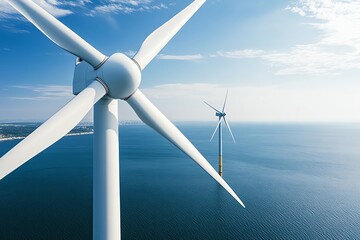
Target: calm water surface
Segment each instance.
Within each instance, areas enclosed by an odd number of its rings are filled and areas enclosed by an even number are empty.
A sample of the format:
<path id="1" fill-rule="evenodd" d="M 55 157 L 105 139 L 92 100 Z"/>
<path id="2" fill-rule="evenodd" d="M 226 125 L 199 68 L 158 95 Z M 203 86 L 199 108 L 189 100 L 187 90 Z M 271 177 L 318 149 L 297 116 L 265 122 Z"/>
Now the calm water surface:
<path id="1" fill-rule="evenodd" d="M 360 239 L 360 124 L 334 124 L 330 125 L 298 124 L 233 124 L 232 129 L 238 144 L 234 145 L 228 134 L 224 130 L 224 177 L 248 207 L 243 208 L 213 180 L 191 160 L 148 127 L 140 125 L 120 127 L 122 235 L 123 239 L 318 239 Z M 10 175 L 0 181 L 0 240 L 47 239 L 92 239 L 92 134 L 64 138 Z M 214 126 L 210 124 L 179 124 L 178 126 L 213 165 L 217 167 L 217 142 L 208 142 Z M 0 155 L 2 155 L 20 140 L 0 142 Z"/>

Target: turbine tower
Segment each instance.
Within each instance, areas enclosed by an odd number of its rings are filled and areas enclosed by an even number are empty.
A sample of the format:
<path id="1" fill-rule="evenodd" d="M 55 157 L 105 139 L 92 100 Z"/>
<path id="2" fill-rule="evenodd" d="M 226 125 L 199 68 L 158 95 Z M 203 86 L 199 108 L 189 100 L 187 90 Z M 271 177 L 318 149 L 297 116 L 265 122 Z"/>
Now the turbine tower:
<path id="1" fill-rule="evenodd" d="M 76 56 L 77 56 L 73 82 L 73 92 L 76 96 L 68 103 L 38 128 L 8 152 L 0 158 L 0 180 L 4 177 L 59 140 L 78 124 L 94 105 L 93 200 L 93 239 L 98 240 L 117 240 L 121 238 L 120 221 L 120 193 L 119 170 L 118 113 L 118 99 L 126 101 L 133 109 L 142 121 L 159 133 L 191 158 L 213 178 L 239 203 L 245 207 L 241 200 L 225 181 L 221 178 L 208 162 L 183 134 L 158 110 L 138 88 L 141 81 L 141 72 L 192 16 L 205 2 L 205 0 L 196 0 L 171 19 L 148 36 L 134 57 L 130 58 L 120 52 L 109 56 L 104 55 L 51 15 L 31 0 L 6 0 L 13 7 L 32 23 L 52 41 L 60 47 Z"/>
<path id="2" fill-rule="evenodd" d="M 222 121 L 224 121 L 225 125 L 226 125 L 235 144 L 236 144 L 236 142 L 230 127 L 226 119 L 226 115 L 225 110 L 228 94 L 228 90 L 227 89 L 226 95 L 223 106 L 222 111 L 220 111 L 215 108 L 209 104 L 205 101 L 203 102 L 206 104 L 216 112 L 215 114 L 218 118 L 219 120 L 217 125 L 214 131 L 210 140 L 211 142 L 214 137 L 217 130 L 219 130 L 219 135 L 218 133 L 219 139 L 219 174 L 222 178 L 223 173 L 222 154 Z"/>

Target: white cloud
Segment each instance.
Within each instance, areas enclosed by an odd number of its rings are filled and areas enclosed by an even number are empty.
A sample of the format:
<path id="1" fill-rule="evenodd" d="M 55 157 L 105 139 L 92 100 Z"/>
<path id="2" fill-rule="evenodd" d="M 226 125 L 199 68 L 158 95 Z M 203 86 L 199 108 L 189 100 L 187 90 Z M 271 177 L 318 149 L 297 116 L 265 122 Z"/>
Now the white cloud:
<path id="1" fill-rule="evenodd" d="M 332 1 L 330 0 L 301 0 L 296 4 L 288 7 L 288 9 L 295 13 L 313 20 L 312 26 L 320 31 L 320 39 L 315 43 L 304 45 L 298 45 L 293 48 L 290 53 L 280 55 L 278 59 L 276 55 L 271 55 L 264 57 L 269 61 L 287 66 L 289 67 L 282 72 L 284 73 L 321 73 L 329 71 L 336 72 L 349 69 L 360 68 L 360 30 L 358 26 L 360 25 L 360 0 L 353 1 L 345 0 Z"/>
<path id="2" fill-rule="evenodd" d="M 294 46 L 288 51 L 265 51 L 257 49 L 249 49 L 224 52 L 218 52 L 218 56 L 229 58 L 259 58 L 268 62 L 273 66 L 279 69 L 277 73 L 281 75 L 338 73 L 344 70 L 355 69 L 360 69 L 360 1 L 338 0 L 299 0 L 297 3 L 287 7 L 287 9 L 311 21 L 309 25 L 319 32 L 319 36 L 317 40 L 312 43 L 306 44 L 298 44 Z"/>
<path id="3" fill-rule="evenodd" d="M 99 14 L 112 13 L 125 13 L 129 14 L 138 11 L 145 11 L 158 10 L 166 8 L 168 6 L 162 3 L 156 4 L 151 0 L 107 0 L 103 1 L 99 4 L 92 3 L 92 0 L 81 0 L 77 1 L 63 0 L 32 0 L 36 3 L 43 8 L 56 17 L 62 17 L 73 13 L 73 9 L 86 14 L 92 16 Z M 17 11 L 13 8 L 5 1 L 0 1 L 0 19 L 21 19 Z"/>
<path id="4" fill-rule="evenodd" d="M 37 4 L 44 9 L 57 18 L 66 16 L 75 13 L 90 16 L 101 15 L 111 13 L 117 14 L 122 13 L 129 14 L 135 12 L 146 12 L 168 8 L 168 6 L 162 3 L 154 3 L 153 0 L 104 0 L 94 4 L 91 0 L 81 0 L 77 1 L 69 0 L 32 0 Z M 0 1 L 0 21 L 4 22 L 1 27 L 2 28 L 15 33 L 28 33 L 28 31 L 19 27 L 19 23 L 25 20 L 12 6 L 5 1 Z"/>
<path id="5" fill-rule="evenodd" d="M 229 51 L 218 51 L 217 54 L 219 56 L 227 58 L 256 58 L 262 56 L 264 53 L 264 51 L 259 49 L 243 49 L 245 50 Z"/>
<path id="6" fill-rule="evenodd" d="M 159 59 L 164 60 L 175 60 L 190 61 L 194 61 L 204 59 L 204 56 L 200 54 L 186 55 L 168 55 L 160 54 L 156 57 Z"/>
<path id="7" fill-rule="evenodd" d="M 116 13 L 114 14 L 122 13 L 129 14 L 134 12 L 143 11 L 159 10 L 162 9 L 167 8 L 167 5 L 166 5 L 162 3 L 158 4 L 154 4 L 152 0 L 107 0 L 102 4 L 94 7 L 88 14 L 89 16 L 93 16 L 101 14 L 110 13 Z"/>
<path id="8" fill-rule="evenodd" d="M 0 19 L 4 18 L 8 18 L 9 17 L 13 14 L 17 12 L 8 4 L 8 3 L 4 1 L 0 1 Z"/>
<path id="9" fill-rule="evenodd" d="M 62 7 L 71 6 L 79 6 L 88 2 L 88 0 L 76 2 L 69 1 L 47 0 L 32 0 L 36 3 L 54 16 L 56 17 L 60 17 L 72 14 L 71 10 L 65 9 Z M 19 18 L 19 16 L 18 12 L 5 1 L 0 1 L 0 19 L 8 19 Z"/>
<path id="10" fill-rule="evenodd" d="M 152 2 L 152 0 L 110 0 L 107 2 L 122 4 L 127 4 L 129 5 L 138 6 L 142 4 L 148 4 Z"/>
<path id="11" fill-rule="evenodd" d="M 79 7 L 83 7 L 87 4 L 93 2 L 90 0 L 86 0 L 70 1 L 64 1 L 52 0 L 48 0 L 48 2 L 54 5 L 59 6 L 64 6 Z"/>
<path id="12" fill-rule="evenodd" d="M 135 8 L 122 5 L 123 4 L 108 4 L 106 5 L 96 6 L 90 13 L 89 15 L 92 16 L 97 14 L 112 13 L 131 13 L 135 11 Z"/>
<path id="13" fill-rule="evenodd" d="M 270 63 L 272 67 L 278 68 L 277 74 L 280 75 L 309 74 L 325 74 L 337 73 L 343 70 L 346 70 L 360 68 L 360 56 L 358 52 L 348 46 L 337 46 L 337 48 L 318 44 L 306 44 L 302 45 L 297 45 L 288 52 L 267 51 L 256 49 L 250 49 L 230 51 L 226 52 L 218 51 L 217 56 L 236 59 L 253 58 L 261 59 Z"/>
<path id="14" fill-rule="evenodd" d="M 261 56 L 261 58 L 268 61 L 277 67 L 281 67 L 277 74 L 283 75 L 298 74 L 312 74 L 335 73 L 345 70 L 351 69 L 360 68 L 360 54 L 354 49 L 347 49 L 345 46 L 341 48 L 340 46 L 336 49 L 329 47 L 322 46 L 321 44 L 309 44 L 307 45 L 297 45 L 288 53 L 267 53 Z"/>
<path id="15" fill-rule="evenodd" d="M 360 29 L 358 28 L 360 21 L 360 1 L 358 0 L 353 1 L 345 0 L 339 0 L 335 1 L 327 0 L 301 0 L 294 6 L 290 6 L 287 8 L 296 13 L 297 9 L 301 9 L 300 15 L 316 20 L 313 24 L 314 27 L 322 31 L 322 38 L 318 44 L 327 45 L 346 45 L 354 47 L 358 50 L 360 47 Z"/>
<path id="16" fill-rule="evenodd" d="M 11 97 L 12 99 L 25 100 L 41 100 L 48 99 L 67 98 L 72 97 L 72 87 L 70 86 L 57 85 L 37 86 L 30 86 L 16 85 L 18 86 L 13 86 L 14 88 L 23 89 L 25 90 L 25 96 Z"/>

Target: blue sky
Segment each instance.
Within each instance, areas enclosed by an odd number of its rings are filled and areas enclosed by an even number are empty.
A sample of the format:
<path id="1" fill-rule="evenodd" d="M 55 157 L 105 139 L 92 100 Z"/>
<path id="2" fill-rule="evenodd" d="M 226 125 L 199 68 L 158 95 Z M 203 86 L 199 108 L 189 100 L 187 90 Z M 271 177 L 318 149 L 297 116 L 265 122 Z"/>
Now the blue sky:
<path id="1" fill-rule="evenodd" d="M 216 120 L 211 109 L 202 103 L 203 99 L 220 109 L 227 87 L 230 91 L 227 110 L 229 121 L 272 122 L 358 122 L 360 118 L 360 82 L 360 1 L 340 0 L 336 1 L 324 0 L 271 1 L 263 0 L 246 1 L 230 0 L 208 0 L 204 5 L 144 71 L 140 88 L 169 119 L 176 121 L 195 121 Z M 75 57 L 56 46 L 33 26 L 19 15 L 5 2 L 0 2 L 0 63 L 2 75 L 0 79 L 0 121 L 12 121 L 45 120 L 72 98 L 71 89 Z M 108 55 L 118 51 L 131 55 L 136 52 L 145 38 L 153 31 L 190 3 L 190 0 L 172 0 L 168 1 L 148 0 L 109 0 L 95 1 L 35 0 L 41 5 L 100 51 Z M 120 120 L 133 120 L 138 118 L 123 101 L 120 105 Z M 85 120 L 92 119 L 90 114 Z"/>

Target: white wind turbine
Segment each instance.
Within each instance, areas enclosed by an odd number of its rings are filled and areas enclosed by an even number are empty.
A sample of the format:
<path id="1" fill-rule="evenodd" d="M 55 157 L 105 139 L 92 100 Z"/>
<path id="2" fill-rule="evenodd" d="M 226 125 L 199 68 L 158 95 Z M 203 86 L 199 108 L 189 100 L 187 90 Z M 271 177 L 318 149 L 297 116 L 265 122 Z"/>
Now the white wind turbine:
<path id="1" fill-rule="evenodd" d="M 243 203 L 232 189 L 217 173 L 202 155 L 190 142 L 142 93 L 138 88 L 141 81 L 141 72 L 203 4 L 206 0 L 196 0 L 171 19 L 148 36 L 134 57 L 130 58 L 121 53 L 116 53 L 108 57 L 97 50 L 71 30 L 31 0 L 6 0 L 11 5 L 32 23 L 52 41 L 65 50 L 77 56 L 73 82 L 73 92 L 76 96 L 68 103 L 38 128 L 8 152 L 0 158 L 0 180 L 4 177 L 53 144 L 65 135 L 80 122 L 94 105 L 93 201 L 93 240 L 120 239 L 120 198 L 119 165 L 118 118 L 118 99 L 124 100 L 131 106 L 142 121 L 159 133 L 191 158 L 212 177 L 237 201 L 244 207 Z"/>
<path id="2" fill-rule="evenodd" d="M 219 175 L 222 176 L 223 174 L 222 155 L 222 120 L 225 123 L 229 131 L 234 142 L 235 143 L 236 143 L 235 139 L 231 130 L 230 126 L 227 121 L 225 115 L 226 117 L 225 109 L 228 95 L 228 91 L 227 89 L 226 95 L 223 106 L 222 111 L 220 111 L 215 108 L 209 104 L 205 101 L 203 102 L 206 104 L 211 108 L 216 111 L 216 114 L 215 114 L 219 119 L 218 123 L 214 131 L 210 140 L 211 142 L 214 137 L 217 130 L 219 129 L 219 153 Z"/>

